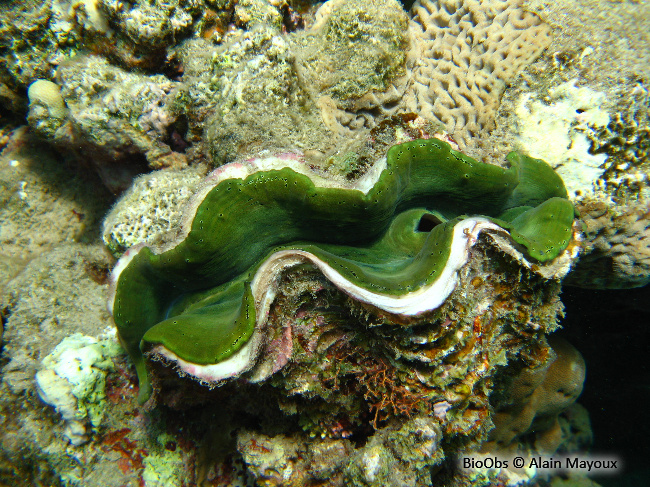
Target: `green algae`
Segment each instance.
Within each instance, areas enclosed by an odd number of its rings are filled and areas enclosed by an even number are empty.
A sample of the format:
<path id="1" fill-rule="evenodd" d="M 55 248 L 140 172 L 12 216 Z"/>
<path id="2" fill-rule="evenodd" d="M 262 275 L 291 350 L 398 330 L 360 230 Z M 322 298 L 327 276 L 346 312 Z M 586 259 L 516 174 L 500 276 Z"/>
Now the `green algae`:
<path id="1" fill-rule="evenodd" d="M 468 215 L 482 215 L 511 232 L 512 238 L 525 249 L 531 259 L 543 262 L 555 258 L 569 243 L 574 212 L 561 179 L 542 161 L 511 153 L 509 169 L 481 163 L 451 149 L 447 143 L 432 138 L 392 146 L 387 155 L 387 166 L 368 193 L 350 189 L 317 187 L 310 178 L 287 168 L 254 173 L 245 179 L 225 179 L 210 190 L 197 210 L 186 238 L 173 248 L 157 255 L 148 247 L 141 248 L 117 277 L 113 314 L 120 336 L 136 366 L 141 385 L 140 400 L 146 400 L 150 391 L 141 351 L 153 344 L 162 344 L 186 362 L 202 365 L 218 363 L 236 352 L 251 337 L 255 324 L 255 304 L 249 285 L 260 265 L 276 251 L 296 249 L 312 253 L 357 286 L 386 295 L 399 296 L 437 281 L 448 260 L 454 226 Z M 430 229 L 421 221 L 437 221 Z"/>

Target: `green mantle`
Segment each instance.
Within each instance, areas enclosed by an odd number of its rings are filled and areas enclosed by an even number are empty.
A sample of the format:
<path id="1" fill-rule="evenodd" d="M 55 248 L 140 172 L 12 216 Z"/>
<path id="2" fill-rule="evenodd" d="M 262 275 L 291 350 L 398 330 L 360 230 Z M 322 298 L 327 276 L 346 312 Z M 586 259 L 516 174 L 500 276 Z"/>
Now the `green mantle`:
<path id="1" fill-rule="evenodd" d="M 351 283 L 376 293 L 399 297 L 432 284 L 441 276 L 450 252 L 454 225 L 468 216 L 483 216 L 510 232 L 513 241 L 522 246 L 530 260 L 543 262 L 553 259 L 565 249 L 571 240 L 574 210 L 561 179 L 545 162 L 515 153 L 507 155 L 511 166 L 507 169 L 475 161 L 435 138 L 398 144 L 388 151 L 386 167 L 366 194 L 360 190 L 316 186 L 311 178 L 286 167 L 253 173 L 244 179 L 221 179 L 198 205 L 186 238 L 160 254 L 146 246 L 122 258 L 113 276 L 115 296 L 110 304 L 120 338 L 135 362 L 141 386 L 140 401 L 146 400 L 151 392 L 141 351 L 154 344 L 160 344 L 187 362 L 199 365 L 215 364 L 229 357 L 250 339 L 256 324 L 256 304 L 250 284 L 261 264 L 277 251 L 294 249 L 309 252 L 329 265 Z"/>

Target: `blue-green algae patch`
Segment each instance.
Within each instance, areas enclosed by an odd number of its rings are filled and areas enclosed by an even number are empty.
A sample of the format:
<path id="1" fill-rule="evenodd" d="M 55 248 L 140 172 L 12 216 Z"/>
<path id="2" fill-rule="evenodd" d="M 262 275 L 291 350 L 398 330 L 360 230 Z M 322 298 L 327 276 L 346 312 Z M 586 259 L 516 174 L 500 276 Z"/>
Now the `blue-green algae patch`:
<path id="1" fill-rule="evenodd" d="M 150 393 L 141 350 L 152 344 L 161 344 L 185 361 L 201 365 L 214 364 L 230 356 L 248 341 L 256 324 L 255 302 L 249 286 L 259 266 L 276 251 L 293 249 L 310 252 L 355 285 L 379 294 L 401 296 L 435 282 L 440 276 L 450 253 L 454 225 L 468 216 L 484 216 L 509 231 L 514 241 L 522 246 L 530 259 L 542 262 L 555 258 L 569 245 L 574 212 L 560 177 L 545 162 L 514 153 L 507 158 L 512 166 L 506 169 L 474 160 L 454 150 L 446 143 L 433 138 L 394 145 L 387 154 L 387 165 L 369 191 L 316 186 L 310 178 L 289 168 L 257 172 L 244 179 L 224 179 L 211 189 L 197 209 L 186 238 L 176 246 L 157 255 L 146 246 L 133 257 L 117 277 L 113 314 L 121 339 L 136 364 L 141 384 L 141 400 Z M 425 220 L 439 223 L 422 227 Z"/>

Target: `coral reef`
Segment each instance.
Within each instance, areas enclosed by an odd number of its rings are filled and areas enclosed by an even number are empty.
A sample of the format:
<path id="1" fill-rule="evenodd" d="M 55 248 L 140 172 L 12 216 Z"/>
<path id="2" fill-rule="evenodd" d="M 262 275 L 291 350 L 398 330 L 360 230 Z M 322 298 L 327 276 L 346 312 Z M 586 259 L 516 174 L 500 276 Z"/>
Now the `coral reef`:
<path id="1" fill-rule="evenodd" d="M 107 371 L 115 367 L 111 358 L 122 353 L 121 349 L 113 338 L 98 341 L 92 337 L 76 334 L 67 337 L 48 355 L 42 361 L 43 368 L 37 372 L 35 377 L 38 394 L 43 401 L 53 406 L 66 422 L 64 436 L 75 446 L 88 441 L 87 428 L 89 425 L 96 430 L 100 426 L 106 406 L 105 398 L 105 382 Z"/>
<path id="2" fill-rule="evenodd" d="M 562 431 L 558 415 L 574 403 L 582 391 L 585 374 L 585 363 L 579 352 L 567 342 L 559 338 L 551 337 L 549 343 L 552 351 L 546 363 L 524 367 L 514 378 L 509 386 L 500 388 L 506 399 L 501 402 L 493 398 L 496 411 L 492 418 L 495 425 L 489 436 L 488 441 L 481 446 L 484 451 L 496 450 L 501 451 L 519 447 L 519 443 L 526 434 L 530 435 L 527 439 L 534 451 L 551 455 L 556 452 L 562 440 Z"/>
<path id="3" fill-rule="evenodd" d="M 243 459 L 259 484 L 270 485 L 285 485 L 292 486 L 307 485 L 311 482 L 321 482 L 342 483 L 342 468 L 346 463 L 353 448 L 350 441 L 338 441 L 327 438 L 310 441 L 305 441 L 285 435 L 268 436 L 252 431 L 243 431 L 238 434 L 237 441 L 237 448 L 243 452 Z"/>
<path id="4" fill-rule="evenodd" d="M 593 5 L 580 1 L 556 2 L 549 0 L 524 0 L 522 4 L 524 8 L 537 14 L 552 30 L 553 35 L 547 53 L 571 79 L 577 74 L 597 90 L 610 92 L 627 91 L 636 84 L 650 78 L 650 54 L 647 49 L 648 43 L 645 20 L 650 12 L 650 6 L 643 2 L 604 2 L 599 4 L 600 10 L 598 17 L 594 17 Z M 590 25 L 590 29 L 584 29 L 584 25 Z M 616 63 L 612 63 L 611 59 L 616 59 Z"/>
<path id="5" fill-rule="evenodd" d="M 567 284 L 586 288 L 607 289 L 619 289 L 644 286 L 650 283 L 650 205 L 644 201 L 623 206 L 615 206 L 606 202 L 590 199 L 577 205 L 583 227 L 584 240 L 582 256 L 574 269 L 567 277 Z"/>
<path id="6" fill-rule="evenodd" d="M 594 8 L 580 1 L 554 2 L 546 0 L 526 0 L 521 3 L 525 9 L 538 15 L 551 29 L 550 44 L 540 57 L 515 79 L 504 93 L 496 118 L 496 128 L 489 133 L 483 132 L 480 141 L 471 154 L 474 158 L 494 160 L 495 155 L 513 148 L 528 153 L 530 143 L 545 151 L 561 152 L 562 144 L 556 144 L 557 140 L 574 140 L 585 146 L 583 136 L 588 137 L 588 143 L 580 158 L 594 161 L 601 158 L 603 167 L 588 170 L 592 175 L 603 174 L 598 180 L 591 180 L 586 172 L 582 177 L 578 171 L 574 172 L 575 183 L 567 182 L 567 186 L 578 185 L 592 192 L 595 186 L 599 198 L 614 197 L 619 204 L 643 194 L 645 175 L 644 162 L 648 159 L 644 135 L 648 129 L 648 80 L 650 76 L 648 57 L 648 39 L 643 21 L 650 13 L 650 6 L 644 3 L 616 2 L 603 2 L 599 4 L 598 22 L 594 20 Z M 557 130 L 564 124 L 566 132 L 547 137 L 545 132 L 539 131 L 534 139 L 521 140 L 521 121 L 518 112 L 523 99 L 544 111 L 554 110 L 565 122 L 549 126 Z M 596 126 L 585 120 L 582 113 L 571 114 L 560 110 L 564 104 L 575 105 L 579 99 L 578 90 L 599 95 L 591 101 L 598 101 L 597 107 L 592 103 L 586 107 L 574 106 L 577 110 L 597 108 L 608 115 L 610 120 L 606 126 Z M 566 83 L 573 83 L 575 87 L 560 97 L 552 92 Z M 592 27 L 588 33 L 581 27 L 587 24 Z M 553 163 L 553 158 L 548 156 L 548 163 Z"/>
<path id="7" fill-rule="evenodd" d="M 644 260 L 647 249 L 644 215 L 647 211 L 648 185 L 648 125 L 650 105 L 648 101 L 648 41 L 641 19 L 648 16 L 649 5 L 620 2 L 602 2 L 598 22 L 593 21 L 593 9 L 582 2 L 551 2 L 544 0 L 524 1 L 524 6 L 535 13 L 552 28 L 551 45 L 504 94 L 497 116 L 497 129 L 482 137 L 483 148 L 472 153 L 475 157 L 491 159 L 498 153 L 513 147 L 532 156 L 543 158 L 553 165 L 561 163 L 557 169 L 562 175 L 572 198 L 582 208 L 583 226 L 586 232 L 585 251 L 575 274 L 566 280 L 567 284 L 590 288 L 627 288 L 647 283 Z M 589 21 L 593 27 L 588 34 L 579 27 Z M 610 63 L 613 55 L 618 62 Z"/>
<path id="8" fill-rule="evenodd" d="M 177 89 L 185 67 L 176 64 L 173 48 L 187 37 L 214 37 L 205 31 L 221 32 L 216 40 L 220 42 L 232 26 L 241 35 L 245 29 L 258 29 L 275 35 L 295 20 L 284 20 L 294 12 L 288 4 L 274 5 L 264 1 L 218 2 L 189 1 L 128 3 L 106 0 L 80 2 L 56 1 L 44 2 L 29 15 L 17 2 L 10 2 L 11 7 L 3 16 L 0 51 L 0 94 L 6 106 L 19 114 L 26 109 L 24 93 L 28 85 L 38 80 L 41 88 L 44 82 L 54 81 L 61 87 L 63 98 L 70 108 L 69 119 L 32 106 L 28 121 L 44 139 L 55 142 L 59 149 L 76 152 L 80 160 L 92 160 L 112 191 L 125 190 L 129 178 L 143 170 L 142 157 L 154 168 L 183 165 L 186 159 L 180 154 L 187 145 L 179 133 L 187 130 L 185 118 L 179 127 L 168 128 L 177 115 L 171 111 L 180 105 L 164 99 L 173 85 Z M 271 74 L 278 97 L 286 94 L 277 70 L 288 69 L 273 61 L 287 56 L 282 54 L 282 37 L 276 36 L 273 46 L 255 47 L 256 55 L 271 48 L 267 55 L 275 72 Z M 209 86 L 190 86 L 208 97 L 215 95 Z M 203 124 L 203 119 L 191 121 L 197 126 Z M 249 129 L 250 134 L 260 128 L 259 124 Z M 214 52 L 214 46 L 208 44 L 209 56 Z M 166 73 L 170 79 L 150 73 Z M 31 41 L 36 37 L 43 39 L 39 44 Z"/>
<path id="9" fill-rule="evenodd" d="M 504 90 L 516 74 L 538 57 L 551 40 L 549 27 L 535 15 L 524 9 L 518 0 L 503 0 L 496 2 L 472 1 L 420 0 L 413 7 L 414 16 L 411 27 L 419 52 L 418 62 L 412 71 L 413 85 L 404 97 L 407 110 L 443 123 L 446 129 L 462 147 L 468 144 L 471 137 L 493 129 L 495 116 Z"/>
<path id="10" fill-rule="evenodd" d="M 2 26 L 0 30 L 0 84 L 9 95 L 21 97 L 29 84 L 37 79 L 53 80 L 54 72 L 61 61 L 80 53 L 99 54 L 124 67 L 135 68 L 155 69 L 165 62 L 167 49 L 184 37 L 188 37 L 200 29 L 201 15 L 205 10 L 205 3 L 201 0 L 165 2 L 133 2 L 128 4 L 111 0 L 49 0 L 44 2 L 6 2 L 2 14 Z M 19 111 L 23 106 L 16 106 L 14 111 Z"/>
<path id="11" fill-rule="evenodd" d="M 599 199 L 611 198 L 618 204 L 634 203 L 638 198 L 648 198 L 648 135 L 650 128 L 650 107 L 647 81 L 650 77 L 650 61 L 647 48 L 648 42 L 643 21 L 650 13 L 650 6 L 644 3 L 637 4 L 608 2 L 602 5 L 601 18 L 613 20 L 602 23 L 594 23 L 594 29 L 587 35 L 579 29 L 573 30 L 592 15 L 592 10 L 580 2 L 569 2 L 563 5 L 542 0 L 530 0 L 525 3 L 552 26 L 556 35 L 550 47 L 551 59 L 540 68 L 551 73 L 557 73 L 565 79 L 578 78 L 581 85 L 604 94 L 606 101 L 604 107 L 610 115 L 609 123 L 604 126 L 595 123 L 586 131 L 590 144 L 589 153 L 596 157 L 606 158 L 601 168 L 602 176 L 595 181 Z M 557 83 L 555 76 L 546 76 Z M 618 61 L 611 64 L 612 55 Z"/>
<path id="12" fill-rule="evenodd" d="M 140 67 L 146 67 L 152 65 L 164 58 L 166 49 L 176 43 L 178 39 L 190 35 L 192 30 L 194 17 L 198 17 L 203 7 L 203 2 L 182 0 L 169 2 L 159 1 L 150 2 L 146 1 L 137 1 L 127 4 L 113 0 L 98 0 L 98 14 L 105 18 L 105 22 L 118 33 L 115 43 L 116 50 L 131 51 L 131 58 L 122 57 L 122 61 Z"/>
<path id="13" fill-rule="evenodd" d="M 245 485 L 313 481 L 333 485 L 425 485 L 455 447 L 448 446 L 454 439 L 477 446 L 491 427 L 489 403 L 493 373 L 513 355 L 536 356 L 539 349 L 531 330 L 553 331 L 560 311 L 557 282 L 546 278 L 564 273 L 566 260 L 557 269 L 538 262 L 530 267 L 505 234 L 481 232 L 469 250 L 466 264 L 458 270 L 457 285 L 441 309 L 406 326 L 396 323 L 393 315 L 355 303 L 309 264 L 292 267 L 279 276 L 278 293 L 268 313 L 271 343 L 259 366 L 268 370 L 284 366 L 260 385 L 231 383 L 213 391 L 178 376 L 175 370 L 155 361 L 153 379 L 161 406 L 149 411 L 132 408 L 139 388 L 128 358 L 118 353 L 103 361 L 104 347 L 118 351 L 117 343 L 103 334 L 110 317 L 101 309 L 110 259 L 99 245 L 61 245 L 56 231 L 42 237 L 53 239 L 32 250 L 45 252 L 27 264 L 7 266 L 1 303 L 4 331 L 0 410 L 1 432 L 0 479 L 49 485 L 160 485 L 166 483 Z M 177 218 L 174 201 L 167 206 L 156 189 L 194 187 L 196 172 L 167 170 L 142 178 L 140 189 L 122 200 L 137 201 L 142 214 Z M 512 159 L 520 171 L 486 167 L 450 150 L 444 143 L 433 139 L 425 143 L 448 157 L 448 173 L 438 184 L 443 188 L 461 166 L 466 174 L 487 174 L 500 182 L 528 181 L 525 168 L 542 168 L 535 161 Z M 373 168 L 363 164 L 327 180 L 329 190 L 363 183 L 372 187 Z M 20 179 L 29 175 L 17 171 L 50 166 L 46 157 L 42 166 L 30 165 L 17 143 L 9 146 L 7 170 Z M 375 136 L 389 140 L 392 132 L 419 134 L 423 127 L 413 119 L 402 128 L 384 127 Z M 283 160 L 322 181 L 293 153 Z M 121 222 L 138 223 L 121 202 L 115 208 Z M 446 218 L 444 214 L 422 223 L 421 235 Z M 230 421 L 225 428 L 212 405 L 217 401 Z M 268 165 L 259 159 L 235 166 L 243 170 Z M 217 181 L 208 179 L 198 190 L 204 195 Z M 517 198 L 532 199 L 521 182 Z M 378 147 L 358 157 L 367 158 L 385 145 L 377 141 Z M 395 149 L 389 160 L 409 157 Z M 233 169 L 222 168 L 213 177 L 223 177 Z M 547 173 L 543 179 L 552 186 L 558 181 Z M 205 424 L 216 424 L 214 431 L 205 432 Z M 513 192 L 502 189 L 504 202 Z M 67 199 L 58 197 L 64 210 Z M 78 184 L 64 178 L 60 183 Z"/>
<path id="14" fill-rule="evenodd" d="M 368 443 L 362 448 L 358 449 L 348 463 L 345 474 L 347 482 L 345 485 L 362 486 L 401 485 L 407 486 L 426 485 L 430 482 L 432 467 L 439 464 L 444 455 L 441 446 L 442 434 L 436 419 L 429 417 L 415 417 L 404 422 L 399 428 L 393 427 L 384 428 L 379 434 L 374 435 Z"/>
<path id="15" fill-rule="evenodd" d="M 195 191 L 204 173 L 203 168 L 194 166 L 183 170 L 168 169 L 158 171 L 138 177 L 106 216 L 103 223 L 103 241 L 114 255 L 120 255 L 131 246 L 142 243 L 151 244 L 180 224 L 180 209 L 185 202 Z"/>
<path id="16" fill-rule="evenodd" d="M 66 10 L 68 4 L 54 2 L 45 7 L 42 21 L 33 24 L 52 30 L 47 58 L 56 58 L 57 78 L 66 103 L 78 106 L 70 121 L 75 130 L 42 110 L 32 109 L 29 122 L 47 140 L 57 141 L 60 148 L 78 151 L 80 158 L 93 160 L 112 190 L 124 190 L 130 177 L 148 165 L 153 168 L 175 166 L 199 160 L 215 165 L 257 155 L 264 149 L 279 152 L 300 146 L 317 165 L 352 141 L 394 113 L 413 112 L 439 123 L 464 147 L 480 159 L 495 146 L 481 140 L 495 128 L 496 114 L 506 87 L 552 42 L 549 25 L 555 26 L 562 38 L 568 37 L 565 26 L 558 26 L 551 11 L 563 9 L 540 2 L 423 1 L 414 3 L 411 21 L 397 2 L 324 2 L 304 32 L 295 5 L 248 0 L 240 2 L 134 2 L 130 4 L 104 0 L 82 3 Z M 629 83 L 617 92 L 614 112 L 610 85 L 594 66 L 600 52 L 591 47 L 580 53 L 569 53 L 566 48 L 554 60 L 573 58 L 576 69 L 568 70 L 562 66 L 538 67 L 535 80 L 558 85 L 552 107 L 543 106 L 536 93 L 524 91 L 519 101 L 521 146 L 564 171 L 570 193 L 588 188 L 603 173 L 602 162 L 609 156 L 602 184 L 623 193 L 631 181 L 635 194 L 644 186 L 643 154 L 631 155 L 643 137 L 643 117 L 629 114 L 611 126 L 591 123 L 584 111 L 577 116 L 567 111 L 576 104 L 575 92 L 560 87 L 572 78 L 594 77 L 604 89 L 588 88 L 607 97 L 607 113 L 623 112 L 634 84 L 644 92 L 642 62 L 625 57 Z M 538 118 L 561 111 L 564 124 L 555 123 L 553 133 L 577 142 L 565 156 L 587 160 L 591 169 L 536 152 L 532 137 Z M 72 53 L 91 52 L 126 69 L 141 68 L 168 75 L 168 79 L 131 72 L 123 90 L 81 63 L 69 63 Z M 17 107 L 15 91 L 37 79 L 54 80 L 52 65 L 30 77 L 8 83 L 7 103 Z M 91 92 L 98 76 L 112 93 L 114 112 L 105 111 L 106 99 Z M 97 62 L 95 68 L 125 83 L 125 73 Z M 149 102 L 149 106 L 125 106 L 118 101 L 134 97 Z M 564 146 L 536 140 L 545 150 Z M 606 28 L 596 36 L 598 45 L 605 45 Z M 20 59 L 15 46 L 7 46 L 7 55 Z M 104 128 L 93 128 L 82 112 L 92 113 L 91 120 Z M 77 90 L 88 94 L 81 104 L 76 98 Z M 573 6 L 565 7 L 579 18 L 583 14 Z M 498 161 L 500 154 L 492 149 L 488 157 Z M 638 126 L 638 136 L 630 136 L 631 126 Z M 588 152 L 584 136 L 591 138 L 592 147 Z M 554 79 L 555 72 L 564 69 L 562 79 Z M 17 5 L 10 15 L 22 15 Z M 27 27 L 19 22 L 13 30 Z"/>
<path id="17" fill-rule="evenodd" d="M 648 153 L 650 69 L 645 2 L 600 2 L 597 22 L 590 2 L 537 0 L 416 0 L 408 12 L 395 0 L 304 2 L 297 0 L 47 0 L 43 2 L 7 0 L 0 13 L 0 351 L 0 484 L 120 487 L 124 485 L 282 485 L 365 486 L 594 485 L 582 478 L 540 479 L 535 471 L 464 471 L 454 463 L 459 452 L 584 452 L 592 442 L 587 412 L 574 402 L 584 380 L 584 364 L 576 350 L 552 337 L 563 314 L 560 285 L 620 290 L 650 284 Z M 390 145 L 436 135 L 476 161 L 429 139 L 448 169 L 420 173 L 408 154 Z M 91 168 L 115 194 L 129 188 L 136 173 L 164 168 L 137 179 L 98 228 L 109 200 L 85 169 Z M 620 294 L 608 320 L 638 321 L 629 294 Z M 131 358 L 106 331 L 112 317 L 102 309 L 109 291 L 120 336 Z M 643 402 L 641 372 L 626 375 L 625 397 Z M 584 351 L 594 329 L 591 325 L 570 339 Z M 622 337 L 606 341 L 609 349 L 638 350 Z M 423 259 L 438 243 L 452 258 Z M 109 290 L 109 269 L 115 264 L 101 242 L 120 260 Z M 60 149 L 54 157 L 27 130 Z M 351 242 L 330 242 L 346 224 Z M 533 157 L 545 159 L 565 181 L 557 179 Z M 322 208 L 299 198 L 306 193 L 325 202 Z M 612 398 L 608 415 L 619 418 L 620 405 Z M 206 168 L 230 163 L 200 182 Z M 213 246 L 233 246 L 220 261 Z M 400 185 L 380 175 L 391 169 L 399 176 Z M 11 132 L 26 116 L 30 128 Z M 620 390 L 611 385 L 604 394 L 620 398 Z M 341 211 L 323 218 L 325 207 Z"/>
<path id="18" fill-rule="evenodd" d="M 55 139 L 57 130 L 66 122 L 67 109 L 66 105 L 61 95 L 59 86 L 51 81 L 41 79 L 36 81 L 30 85 L 28 90 L 29 106 L 29 113 L 28 118 L 36 133 L 46 139 Z"/>
<path id="19" fill-rule="evenodd" d="M 548 39 L 547 30 L 537 17 L 521 9 L 518 1 L 505 1 L 493 9 L 485 2 L 467 2 L 459 7 L 441 2 L 416 3 L 412 22 L 397 1 L 349 2 L 331 0 L 323 4 L 306 30 L 294 29 L 302 25 L 290 4 L 270 4 L 262 1 L 218 2 L 207 9 L 199 2 L 136 2 L 125 7 L 122 3 L 104 0 L 93 5 L 95 14 L 74 21 L 76 31 L 85 32 L 97 57 L 61 60 L 55 76 L 65 102 L 70 109 L 69 124 L 33 107 L 28 121 L 45 139 L 57 142 L 60 148 L 74 148 L 82 158 L 91 158 L 113 191 L 124 187 L 111 181 L 108 173 L 119 173 L 126 158 L 145 158 L 150 168 L 168 167 L 200 160 L 216 165 L 258 155 L 263 150 L 280 152 L 300 147 L 317 166 L 387 118 L 397 113 L 414 112 L 442 125 L 464 148 L 472 137 L 493 128 L 495 111 L 506 84 L 541 52 Z M 136 67 L 167 73 L 168 78 L 125 71 Z M 87 27 L 88 19 L 95 18 L 102 19 L 106 27 Z M 95 34 L 110 29 L 107 42 Z M 139 100 L 131 106 L 121 103 L 127 99 Z"/>
<path id="20" fill-rule="evenodd" d="M 36 391 L 35 375 L 41 367 L 41 360 L 54 351 L 57 345 L 73 333 L 97 336 L 109 325 L 107 313 L 101 308 L 105 287 L 98 282 L 105 278 L 110 263 L 102 247 L 76 244 L 64 244 L 42 254 L 28 263 L 23 270 L 7 284 L 0 298 L 0 304 L 5 322 L 3 354 L 0 387 L 0 419 L 2 423 L 0 437 L 0 463 L 3 480 L 17 478 L 8 473 L 14 471 L 21 483 L 33 483 L 23 476 L 25 471 L 34 470 L 41 483 L 47 485 L 60 485 L 60 475 L 65 477 L 79 475 L 79 462 L 66 452 L 69 445 L 68 437 L 81 440 L 85 424 L 79 430 L 67 429 L 52 409 L 41 402 Z M 67 403 L 70 413 L 77 414 L 77 402 L 75 398 Z M 67 485 L 80 485 L 70 481 Z M 59 474 L 51 474 L 55 468 Z M 73 361 L 68 366 L 77 366 Z"/>

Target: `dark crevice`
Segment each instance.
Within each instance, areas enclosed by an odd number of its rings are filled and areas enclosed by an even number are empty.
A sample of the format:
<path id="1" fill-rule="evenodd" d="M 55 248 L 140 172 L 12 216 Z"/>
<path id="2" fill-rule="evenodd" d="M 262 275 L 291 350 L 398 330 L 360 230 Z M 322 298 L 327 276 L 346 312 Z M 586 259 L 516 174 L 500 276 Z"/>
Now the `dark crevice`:
<path id="1" fill-rule="evenodd" d="M 422 215 L 416 229 L 416 231 L 420 232 L 424 232 L 428 233 L 435 227 L 443 222 L 438 216 L 431 214 L 426 214 Z"/>

